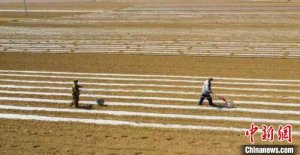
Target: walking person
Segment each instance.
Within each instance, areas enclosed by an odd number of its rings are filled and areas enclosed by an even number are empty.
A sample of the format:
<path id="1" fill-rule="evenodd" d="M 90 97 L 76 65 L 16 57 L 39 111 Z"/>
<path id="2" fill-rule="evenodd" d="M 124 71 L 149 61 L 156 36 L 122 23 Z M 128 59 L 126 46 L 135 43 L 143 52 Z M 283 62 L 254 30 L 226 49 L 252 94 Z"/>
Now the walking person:
<path id="1" fill-rule="evenodd" d="M 74 84 L 72 88 L 72 94 L 73 100 L 70 105 L 71 106 L 73 106 L 75 103 L 75 107 L 77 108 L 80 106 L 78 105 L 79 103 L 80 89 L 79 88 L 83 87 L 79 85 L 78 84 L 78 80 L 74 80 Z"/>
<path id="2" fill-rule="evenodd" d="M 211 81 L 213 81 L 213 78 L 208 78 L 208 80 L 204 81 L 204 84 L 203 84 L 201 97 L 199 101 L 199 105 L 202 105 L 205 98 L 209 101 L 209 105 L 214 106 L 216 105 L 214 104 L 213 103 L 212 99 L 211 94 L 213 94 L 212 90 L 211 89 Z"/>

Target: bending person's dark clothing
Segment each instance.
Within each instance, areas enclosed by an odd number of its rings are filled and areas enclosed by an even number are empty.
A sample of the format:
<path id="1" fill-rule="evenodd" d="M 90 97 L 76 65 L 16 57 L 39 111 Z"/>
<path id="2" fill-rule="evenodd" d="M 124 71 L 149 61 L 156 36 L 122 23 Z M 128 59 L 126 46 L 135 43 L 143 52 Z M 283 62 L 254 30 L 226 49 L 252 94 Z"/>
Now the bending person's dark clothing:
<path id="1" fill-rule="evenodd" d="M 201 97 L 199 101 L 199 105 L 202 105 L 205 98 L 208 100 L 210 105 L 214 105 L 213 104 L 212 98 L 210 94 L 212 94 L 211 85 L 211 81 L 214 79 L 210 78 L 209 79 L 205 81 L 202 88 L 202 92 Z"/>

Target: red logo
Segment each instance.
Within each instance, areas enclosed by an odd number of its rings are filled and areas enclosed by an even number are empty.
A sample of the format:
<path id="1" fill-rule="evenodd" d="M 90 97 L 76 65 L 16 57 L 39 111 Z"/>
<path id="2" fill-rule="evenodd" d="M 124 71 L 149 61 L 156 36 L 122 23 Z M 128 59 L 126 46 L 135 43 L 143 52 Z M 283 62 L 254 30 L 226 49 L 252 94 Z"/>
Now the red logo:
<path id="1" fill-rule="evenodd" d="M 262 129 L 263 133 L 261 137 L 262 141 L 265 141 L 269 139 L 271 141 L 275 140 L 274 139 L 274 127 L 273 126 L 267 127 L 266 125 L 262 125 L 263 129 L 263 131 Z"/>
<path id="2" fill-rule="evenodd" d="M 283 127 L 280 125 L 278 130 L 277 132 L 278 136 L 277 140 L 280 141 L 282 141 L 287 140 L 290 144 L 292 141 L 292 126 L 289 124 Z"/>
<path id="3" fill-rule="evenodd" d="M 252 122 L 250 130 L 247 130 L 245 134 L 247 137 L 250 136 L 250 141 L 253 145 L 254 141 L 254 135 L 257 131 L 259 128 L 258 126 L 257 126 L 253 123 Z"/>
<path id="4" fill-rule="evenodd" d="M 259 130 L 259 127 L 257 126 L 253 123 L 251 123 L 250 129 L 245 132 L 245 135 L 250 138 L 250 142 L 253 144 L 255 142 L 254 140 L 254 136 L 258 131 L 262 131 L 261 138 L 262 141 L 268 141 L 266 140 L 272 141 L 274 140 L 275 130 L 273 126 L 272 125 L 268 127 L 269 126 L 263 125 L 262 126 L 262 130 Z M 283 141 L 285 140 L 289 142 L 290 143 L 292 143 L 292 125 L 288 124 L 284 126 L 280 125 L 279 125 L 278 129 L 276 133 L 277 133 L 277 141 Z"/>

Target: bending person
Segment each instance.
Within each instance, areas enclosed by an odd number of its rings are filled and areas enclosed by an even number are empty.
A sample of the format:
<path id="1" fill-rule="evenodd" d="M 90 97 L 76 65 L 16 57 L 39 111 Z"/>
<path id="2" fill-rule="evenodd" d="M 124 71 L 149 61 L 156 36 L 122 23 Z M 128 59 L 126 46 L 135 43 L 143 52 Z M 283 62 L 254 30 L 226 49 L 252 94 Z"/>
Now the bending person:
<path id="1" fill-rule="evenodd" d="M 72 91 L 73 101 L 72 101 L 70 106 L 73 106 L 75 103 L 75 107 L 77 108 L 80 106 L 78 105 L 79 103 L 80 89 L 79 88 L 83 87 L 79 85 L 78 84 L 78 80 L 74 80 L 74 86 L 72 87 Z"/>
<path id="2" fill-rule="evenodd" d="M 205 81 L 203 85 L 201 99 L 200 97 L 199 104 L 200 105 L 202 105 L 205 98 L 209 101 L 209 105 L 214 106 L 215 106 L 213 103 L 212 99 L 211 94 L 213 94 L 212 90 L 211 89 L 211 81 L 213 81 L 213 78 L 207 78 L 209 79 Z"/>

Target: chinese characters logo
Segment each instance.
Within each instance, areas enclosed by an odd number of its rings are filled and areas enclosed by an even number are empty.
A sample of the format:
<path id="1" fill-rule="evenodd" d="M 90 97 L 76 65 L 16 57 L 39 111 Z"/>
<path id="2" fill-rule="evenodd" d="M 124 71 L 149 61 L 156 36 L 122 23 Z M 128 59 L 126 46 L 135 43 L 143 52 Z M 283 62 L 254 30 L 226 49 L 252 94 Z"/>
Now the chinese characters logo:
<path id="1" fill-rule="evenodd" d="M 275 132 L 277 135 L 277 141 L 285 141 L 285 140 L 289 142 L 290 143 L 292 143 L 292 125 L 288 124 L 284 126 L 280 125 L 279 126 L 277 132 L 275 130 L 273 126 L 272 125 L 268 127 L 269 126 L 263 125 L 262 126 L 262 130 L 259 130 L 259 126 L 256 126 L 253 122 L 250 127 L 250 129 L 245 132 L 245 135 L 250 138 L 250 141 L 253 145 L 254 141 L 255 143 L 254 136 L 258 131 L 261 131 L 261 140 L 264 141 L 270 140 L 268 141 L 273 141 L 275 137 Z"/>

